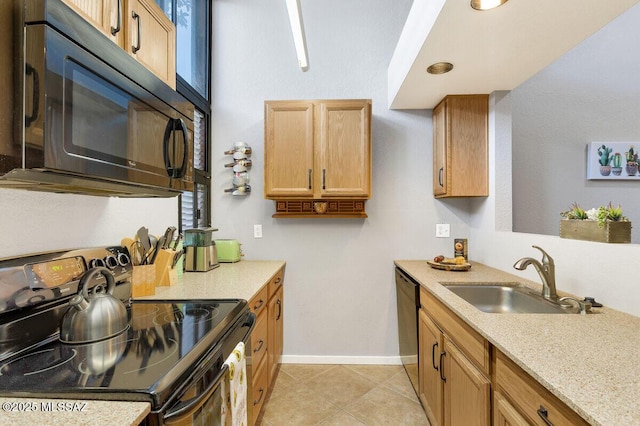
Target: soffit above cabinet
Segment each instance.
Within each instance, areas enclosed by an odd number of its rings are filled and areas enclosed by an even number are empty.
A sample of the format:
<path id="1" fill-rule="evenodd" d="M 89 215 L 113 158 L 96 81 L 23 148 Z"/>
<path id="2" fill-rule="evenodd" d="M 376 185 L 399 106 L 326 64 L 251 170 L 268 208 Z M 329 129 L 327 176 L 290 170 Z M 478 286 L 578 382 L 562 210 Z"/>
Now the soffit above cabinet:
<path id="1" fill-rule="evenodd" d="M 469 5 L 469 0 L 414 0 L 413 4 L 388 69 L 389 109 L 432 109 L 445 95 L 488 93 L 498 90 L 512 90 L 634 5 L 640 0 L 619 0 L 613 1 L 591 0 L 511 0 L 502 6 L 488 11 L 475 11 Z M 447 74 L 431 75 L 426 72 L 427 66 L 442 61 L 453 63 L 454 69 Z"/>

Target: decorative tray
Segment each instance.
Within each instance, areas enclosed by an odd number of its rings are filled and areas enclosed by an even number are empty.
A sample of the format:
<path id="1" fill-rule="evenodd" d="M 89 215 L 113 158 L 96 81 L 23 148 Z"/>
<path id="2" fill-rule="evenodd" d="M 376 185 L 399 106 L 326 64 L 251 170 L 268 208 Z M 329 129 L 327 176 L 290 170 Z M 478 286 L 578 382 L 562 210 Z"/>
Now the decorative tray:
<path id="1" fill-rule="evenodd" d="M 471 263 L 458 264 L 440 263 L 429 260 L 426 262 L 433 268 L 441 270 L 452 271 L 468 271 L 471 267 Z"/>

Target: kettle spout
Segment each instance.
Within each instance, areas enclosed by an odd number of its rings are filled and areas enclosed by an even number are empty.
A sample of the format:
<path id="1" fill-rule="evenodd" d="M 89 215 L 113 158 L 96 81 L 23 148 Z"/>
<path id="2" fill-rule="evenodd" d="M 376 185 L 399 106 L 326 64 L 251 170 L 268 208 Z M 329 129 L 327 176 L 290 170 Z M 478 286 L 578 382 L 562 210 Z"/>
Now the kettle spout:
<path id="1" fill-rule="evenodd" d="M 78 311 L 83 311 L 87 309 L 88 308 L 90 304 L 88 300 L 81 294 L 77 294 L 69 301 L 69 305 L 74 308 Z"/>

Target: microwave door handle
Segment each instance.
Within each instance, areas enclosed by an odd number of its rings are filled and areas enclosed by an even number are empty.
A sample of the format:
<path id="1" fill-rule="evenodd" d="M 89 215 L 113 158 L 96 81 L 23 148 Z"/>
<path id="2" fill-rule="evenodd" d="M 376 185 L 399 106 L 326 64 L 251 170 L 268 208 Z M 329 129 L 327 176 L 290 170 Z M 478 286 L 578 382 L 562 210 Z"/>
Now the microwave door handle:
<path id="1" fill-rule="evenodd" d="M 187 128 L 186 124 L 182 118 L 178 119 L 178 124 L 182 132 L 183 136 L 183 142 L 184 146 L 182 163 L 178 171 L 177 178 L 181 178 L 185 175 L 187 168 L 188 163 L 189 145 L 189 137 Z"/>
<path id="2" fill-rule="evenodd" d="M 32 108 L 31 115 L 25 115 L 25 127 L 29 127 L 38 117 L 39 105 L 39 97 L 40 93 L 39 86 L 39 78 L 37 70 L 32 66 L 28 63 L 26 63 L 25 70 L 25 76 L 33 75 L 33 95 Z"/>
<path id="3" fill-rule="evenodd" d="M 172 163 L 172 159 L 175 155 L 170 155 L 169 149 L 170 149 L 169 142 L 173 134 L 175 121 L 174 119 L 170 118 L 165 129 L 165 132 L 163 142 L 163 151 L 165 166 L 167 172 L 169 177 L 173 178 L 177 177 L 176 174 L 177 170 Z M 171 145 L 174 146 L 174 144 Z"/>

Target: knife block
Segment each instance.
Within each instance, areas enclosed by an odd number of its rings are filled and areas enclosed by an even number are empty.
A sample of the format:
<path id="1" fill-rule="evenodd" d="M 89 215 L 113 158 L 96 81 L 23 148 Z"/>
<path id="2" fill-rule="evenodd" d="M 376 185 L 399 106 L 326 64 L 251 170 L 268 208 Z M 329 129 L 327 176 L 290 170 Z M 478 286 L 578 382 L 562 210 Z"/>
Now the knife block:
<path id="1" fill-rule="evenodd" d="M 133 266 L 131 282 L 132 280 L 132 297 L 134 298 L 144 296 L 155 295 L 156 279 L 156 265 L 136 265 L 138 266 Z"/>
<path id="2" fill-rule="evenodd" d="M 173 262 L 174 256 L 176 255 L 176 251 L 171 249 L 159 249 L 154 264 L 156 268 L 156 286 L 169 286 L 177 284 L 177 270 L 171 267 Z"/>

